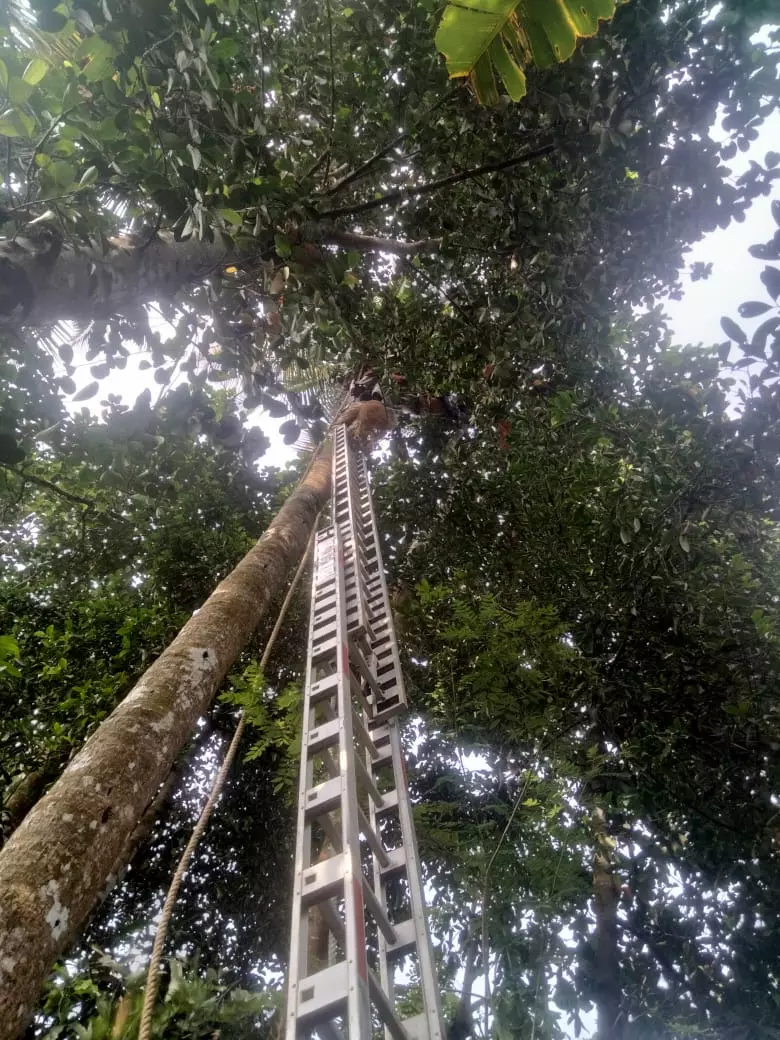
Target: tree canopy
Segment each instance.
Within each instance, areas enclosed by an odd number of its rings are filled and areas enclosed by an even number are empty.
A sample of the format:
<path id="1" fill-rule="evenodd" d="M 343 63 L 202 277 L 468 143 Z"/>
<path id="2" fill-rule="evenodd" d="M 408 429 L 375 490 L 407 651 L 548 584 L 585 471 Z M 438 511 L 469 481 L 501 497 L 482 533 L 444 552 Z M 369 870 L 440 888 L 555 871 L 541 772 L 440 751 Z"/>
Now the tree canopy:
<path id="1" fill-rule="evenodd" d="M 541 1037 L 749 1039 L 778 1037 L 778 498 L 780 229 L 751 251 L 767 263 L 754 299 L 723 319 L 724 342 L 700 348 L 671 342 L 661 302 L 684 291 L 686 251 L 694 241 L 767 203 L 780 173 L 780 154 L 750 151 L 763 121 L 777 109 L 780 42 L 773 5 L 759 0 L 638 0 L 615 5 L 586 2 L 570 46 L 533 28 L 541 4 L 503 5 L 482 61 L 450 46 L 468 7 L 417 0 L 352 7 L 335 0 L 294 5 L 267 0 L 7 4 L 0 21 L 2 184 L 0 188 L 0 764 L 4 832 L 9 835 L 78 748 L 268 525 L 302 470 L 264 467 L 268 438 L 253 410 L 281 420 L 286 441 L 320 440 L 335 387 L 367 363 L 398 410 L 398 424 L 370 466 L 413 707 L 408 729 L 409 767 L 451 1036 Z M 124 852 L 132 865 L 97 911 L 46 995 L 29 1036 L 130 1038 L 137 1027 L 138 970 L 165 887 L 239 707 L 248 709 L 253 736 L 184 887 L 170 945 L 175 957 L 156 1026 L 161 1035 L 272 1035 L 286 950 L 295 760 L 307 603 L 302 596 L 265 676 L 254 665 L 265 631 L 256 633 Z M 133 373 L 139 360 L 149 385 L 133 404 L 103 389 L 115 369 Z M 744 174 L 728 165 L 749 151 Z"/>

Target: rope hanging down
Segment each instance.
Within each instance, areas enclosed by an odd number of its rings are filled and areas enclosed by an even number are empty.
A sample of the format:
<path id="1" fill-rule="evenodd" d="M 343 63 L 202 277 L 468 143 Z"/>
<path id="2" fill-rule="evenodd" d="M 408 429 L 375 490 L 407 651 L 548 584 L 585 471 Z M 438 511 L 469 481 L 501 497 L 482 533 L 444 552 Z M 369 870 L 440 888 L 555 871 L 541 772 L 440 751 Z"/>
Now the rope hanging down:
<path id="1" fill-rule="evenodd" d="M 138 1040 L 150 1040 L 152 1023 L 159 982 L 159 971 L 170 922 L 180 887 L 191 858 L 204 832 L 239 747 L 246 724 L 246 717 L 242 711 L 234 734 L 219 771 L 214 780 L 208 797 L 177 866 L 170 884 L 157 928 L 148 970 L 138 1036 Z M 316 528 L 316 523 L 306 551 L 299 564 L 283 603 L 260 662 L 261 670 L 265 668 L 301 577 L 311 554 Z"/>
<path id="2" fill-rule="evenodd" d="M 221 792 L 242 738 L 246 722 L 243 710 L 221 767 L 213 782 L 210 793 L 185 849 L 178 863 L 169 887 L 156 933 L 147 974 L 147 979 L 138 1036 L 138 1040 L 150 1040 L 152 1021 L 159 983 L 159 970 L 170 921 L 181 884 L 191 858 L 207 825 L 217 799 Z M 279 613 L 260 662 L 261 669 L 265 668 L 296 589 L 312 551 L 319 514 L 305 553 L 300 562 Z M 340 414 L 349 398 L 349 393 L 345 393 L 341 399 L 329 428 L 329 432 L 339 419 Z M 322 444 L 313 453 L 302 479 L 303 481 L 319 455 Z"/>

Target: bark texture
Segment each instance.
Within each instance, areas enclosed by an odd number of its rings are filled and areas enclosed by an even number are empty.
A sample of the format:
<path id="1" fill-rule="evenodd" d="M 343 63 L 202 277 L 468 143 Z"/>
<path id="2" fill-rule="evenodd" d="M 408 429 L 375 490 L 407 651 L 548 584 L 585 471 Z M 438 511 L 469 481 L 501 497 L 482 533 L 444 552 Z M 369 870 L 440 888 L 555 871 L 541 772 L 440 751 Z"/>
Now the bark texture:
<path id="1" fill-rule="evenodd" d="M 20 824 L 26 815 L 42 795 L 47 787 L 56 777 L 61 770 L 64 762 L 48 762 L 40 769 L 28 774 L 16 785 L 6 799 L 2 807 L 3 815 L 3 838 L 7 839 L 10 835 Z"/>
<path id="2" fill-rule="evenodd" d="M 598 1040 L 621 1040 L 624 1032 L 624 1018 L 621 1006 L 621 994 L 618 940 L 618 921 L 619 885 L 613 871 L 610 840 L 605 812 L 597 806 L 591 815 L 596 843 L 592 872 L 595 916 L 594 951 L 594 976 L 597 1008 Z"/>
<path id="3" fill-rule="evenodd" d="M 330 451 L 323 451 L 260 540 L 216 590 L 67 767 L 58 781 L 28 814 L 0 853 L 0 1040 L 14 1040 L 25 1028 L 52 963 L 67 947 L 103 891 L 110 885 L 112 871 L 144 811 L 169 773 L 175 757 L 289 573 L 304 552 L 317 514 L 330 495 Z"/>

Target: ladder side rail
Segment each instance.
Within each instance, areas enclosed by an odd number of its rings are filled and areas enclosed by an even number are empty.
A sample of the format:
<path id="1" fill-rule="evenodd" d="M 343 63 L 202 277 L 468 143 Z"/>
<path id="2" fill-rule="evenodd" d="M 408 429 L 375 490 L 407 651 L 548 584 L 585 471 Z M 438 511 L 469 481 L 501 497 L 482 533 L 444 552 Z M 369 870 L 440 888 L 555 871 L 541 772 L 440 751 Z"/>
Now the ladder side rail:
<path id="1" fill-rule="evenodd" d="M 312 866 L 311 825 L 306 813 L 306 796 L 313 784 L 313 762 L 309 753 L 309 733 L 315 725 L 315 708 L 312 695 L 315 667 L 313 649 L 315 636 L 317 588 L 321 554 L 320 545 L 327 532 L 320 532 L 316 537 L 311 583 L 311 601 L 301 743 L 301 761 L 299 776 L 292 918 L 287 994 L 287 1040 L 297 1040 L 298 996 L 301 979 L 307 976 L 309 931 L 308 922 L 308 910 L 303 901 L 303 875 Z"/>
<path id="2" fill-rule="evenodd" d="M 374 634 L 373 649 L 377 664 L 377 678 L 387 695 L 387 704 L 377 703 L 377 719 L 387 719 L 407 708 L 407 700 L 382 560 L 381 547 L 365 461 L 361 456 L 357 461 L 360 496 L 361 519 L 373 571 L 367 596 L 369 603 L 369 620 Z"/>
<path id="3" fill-rule="evenodd" d="M 407 864 L 407 875 L 412 917 L 417 940 L 422 995 L 430 1040 L 442 1040 L 443 1035 L 439 987 L 428 923 L 419 853 L 408 786 L 399 725 L 397 719 L 391 719 L 388 723 L 395 781 L 398 799 L 398 812 Z"/>

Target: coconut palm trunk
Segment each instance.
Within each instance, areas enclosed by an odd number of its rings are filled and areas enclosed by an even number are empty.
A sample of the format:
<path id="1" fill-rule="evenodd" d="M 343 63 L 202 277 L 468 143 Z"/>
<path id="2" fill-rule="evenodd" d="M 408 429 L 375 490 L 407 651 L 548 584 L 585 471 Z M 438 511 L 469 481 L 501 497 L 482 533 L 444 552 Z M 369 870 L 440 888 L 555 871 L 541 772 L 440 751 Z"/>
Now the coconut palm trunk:
<path id="1" fill-rule="evenodd" d="M 33 1012 L 42 985 L 55 959 L 66 949 L 108 884 L 121 854 L 144 811 L 168 775 L 174 759 L 275 596 L 281 590 L 292 566 L 302 557 L 317 516 L 330 495 L 330 450 L 324 450 L 316 457 L 306 477 L 286 502 L 263 536 L 210 597 L 71 762 L 56 783 L 26 817 L 0 853 L 0 1040 L 13 1040 L 22 1033 Z"/>
<path id="2" fill-rule="evenodd" d="M 170 232 L 161 231 L 148 238 L 116 238 L 89 246 L 64 244 L 54 233 L 41 233 L 39 237 L 0 240 L 0 319 L 41 329 L 67 319 L 80 322 L 138 312 L 139 307 L 152 301 L 171 298 L 187 286 L 193 285 L 228 264 L 260 257 L 263 243 L 249 239 L 247 244 L 232 249 L 216 239 L 210 242 L 193 237 L 178 242 Z M 439 241 L 402 242 L 354 233 L 315 222 L 298 229 L 298 241 L 312 246 L 317 257 L 319 245 L 333 245 L 362 252 L 383 252 L 405 257 L 438 248 Z"/>

